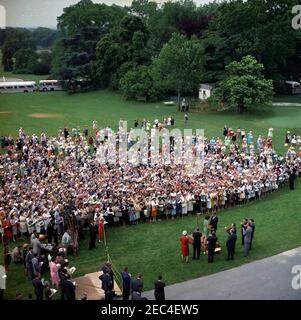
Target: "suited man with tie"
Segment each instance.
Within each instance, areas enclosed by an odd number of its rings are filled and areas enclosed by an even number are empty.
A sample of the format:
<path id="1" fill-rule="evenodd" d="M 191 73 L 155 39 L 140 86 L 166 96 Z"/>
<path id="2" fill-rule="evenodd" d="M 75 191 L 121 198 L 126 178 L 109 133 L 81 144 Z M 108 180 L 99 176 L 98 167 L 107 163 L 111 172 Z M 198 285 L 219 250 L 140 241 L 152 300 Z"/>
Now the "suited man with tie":
<path id="1" fill-rule="evenodd" d="M 212 231 L 207 240 L 208 256 L 208 263 L 213 263 L 215 250 L 217 239 L 217 238 L 214 231 Z"/>
<path id="2" fill-rule="evenodd" d="M 249 255 L 250 248 L 252 237 L 252 228 L 250 223 L 248 221 L 247 228 L 243 230 L 244 242 L 244 255 L 245 257 Z"/>
<path id="3" fill-rule="evenodd" d="M 201 241 L 202 234 L 199 229 L 198 227 L 195 232 L 194 232 L 192 236 L 193 236 L 193 258 L 194 260 L 197 259 L 199 260 L 200 259 L 200 255 Z"/>
<path id="4" fill-rule="evenodd" d="M 95 222 L 96 221 L 92 220 L 89 226 L 90 239 L 89 244 L 89 250 L 91 250 L 95 248 L 96 248 L 95 241 L 96 243 L 96 236 L 98 232 L 98 228 L 96 224 L 95 226 Z"/>
<path id="5" fill-rule="evenodd" d="M 157 281 L 155 281 L 154 286 L 154 294 L 156 301 L 164 301 L 165 299 L 165 294 L 164 287 L 165 289 L 165 284 L 162 280 L 162 276 L 160 274 Z"/>
<path id="6" fill-rule="evenodd" d="M 123 272 L 121 272 L 122 279 L 123 293 L 123 300 L 129 300 L 130 291 L 131 285 L 131 276 L 128 272 L 128 268 L 126 267 L 125 267 Z"/>
<path id="7" fill-rule="evenodd" d="M 237 238 L 237 236 L 235 232 L 231 229 L 229 233 L 229 235 L 226 243 L 228 255 L 227 258 L 228 262 L 231 258 L 231 260 L 234 260 L 235 246 Z"/>
<path id="8" fill-rule="evenodd" d="M 218 221 L 218 218 L 216 214 L 217 213 L 213 213 L 213 214 L 210 220 L 211 230 L 214 231 L 215 234 L 217 230 Z"/>
<path id="9" fill-rule="evenodd" d="M 112 300 L 113 296 L 112 292 L 113 290 L 113 280 L 108 271 L 106 269 L 99 277 L 102 283 L 102 288 L 105 294 L 105 300 Z"/>

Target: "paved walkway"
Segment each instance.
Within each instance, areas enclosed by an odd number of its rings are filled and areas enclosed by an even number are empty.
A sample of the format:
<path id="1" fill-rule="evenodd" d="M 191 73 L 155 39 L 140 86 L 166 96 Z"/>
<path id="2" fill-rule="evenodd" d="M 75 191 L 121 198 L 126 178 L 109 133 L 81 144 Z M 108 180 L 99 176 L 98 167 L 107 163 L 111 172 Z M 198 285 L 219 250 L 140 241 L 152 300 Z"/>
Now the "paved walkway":
<path id="1" fill-rule="evenodd" d="M 292 300 L 301 299 L 301 289 L 295 291 L 292 287 L 292 278 L 297 275 L 291 273 L 294 265 L 301 265 L 301 247 L 261 260 L 249 263 L 232 269 L 196 279 L 168 286 L 164 289 L 167 300 L 230 300 Z M 154 299 L 153 291 L 143 293 L 149 299 Z"/>

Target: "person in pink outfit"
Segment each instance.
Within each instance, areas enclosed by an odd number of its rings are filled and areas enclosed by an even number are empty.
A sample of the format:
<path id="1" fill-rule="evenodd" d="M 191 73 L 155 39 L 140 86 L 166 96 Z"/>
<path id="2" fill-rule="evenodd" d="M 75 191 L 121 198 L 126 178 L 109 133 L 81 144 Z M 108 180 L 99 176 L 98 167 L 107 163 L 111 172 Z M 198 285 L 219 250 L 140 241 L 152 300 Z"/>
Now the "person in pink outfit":
<path id="1" fill-rule="evenodd" d="M 52 284 L 58 288 L 60 280 L 58 272 L 58 267 L 55 261 L 55 257 L 52 257 L 50 262 L 49 265 L 50 269 L 50 273 Z"/>

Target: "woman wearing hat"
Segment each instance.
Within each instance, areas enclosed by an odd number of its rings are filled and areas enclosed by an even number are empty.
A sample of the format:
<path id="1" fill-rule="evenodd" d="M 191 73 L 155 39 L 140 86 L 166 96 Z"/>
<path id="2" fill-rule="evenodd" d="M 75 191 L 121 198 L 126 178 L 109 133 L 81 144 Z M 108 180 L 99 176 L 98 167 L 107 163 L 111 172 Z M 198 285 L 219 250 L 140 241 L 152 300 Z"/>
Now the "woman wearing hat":
<path id="1" fill-rule="evenodd" d="M 187 231 L 184 230 L 182 233 L 182 236 L 180 237 L 181 247 L 182 258 L 182 262 L 184 262 L 188 263 L 189 257 L 189 238 L 187 234 Z"/>

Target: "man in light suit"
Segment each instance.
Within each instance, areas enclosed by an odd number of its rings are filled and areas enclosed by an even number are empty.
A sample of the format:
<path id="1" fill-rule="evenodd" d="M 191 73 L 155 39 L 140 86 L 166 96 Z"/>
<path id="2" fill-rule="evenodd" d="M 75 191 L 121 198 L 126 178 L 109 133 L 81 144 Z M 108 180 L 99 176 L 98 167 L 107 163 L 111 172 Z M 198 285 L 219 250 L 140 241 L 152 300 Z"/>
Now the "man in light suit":
<path id="1" fill-rule="evenodd" d="M 32 260 L 32 264 L 33 270 L 34 275 L 37 276 L 41 275 L 41 268 L 40 263 L 38 259 L 38 255 L 36 254 L 34 254 L 34 256 Z"/>
<path id="2" fill-rule="evenodd" d="M 248 223 L 247 226 L 247 228 L 243 230 L 244 242 L 244 255 L 245 257 L 249 255 L 250 248 L 252 236 L 252 228 L 250 223 Z"/>
<path id="3" fill-rule="evenodd" d="M 37 254 L 39 258 L 40 254 L 41 256 L 41 252 L 42 248 L 44 248 L 42 244 L 38 238 L 37 237 L 33 237 L 32 241 L 31 239 L 31 243 L 33 250 L 33 254 Z"/>

